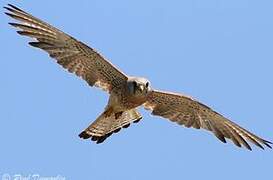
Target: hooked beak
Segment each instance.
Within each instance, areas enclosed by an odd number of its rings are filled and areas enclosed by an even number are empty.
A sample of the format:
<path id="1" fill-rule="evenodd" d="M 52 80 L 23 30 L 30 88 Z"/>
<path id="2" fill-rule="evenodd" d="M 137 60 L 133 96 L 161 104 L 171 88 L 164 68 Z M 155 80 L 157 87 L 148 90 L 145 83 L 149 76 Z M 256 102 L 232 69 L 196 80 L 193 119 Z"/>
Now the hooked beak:
<path id="1" fill-rule="evenodd" d="M 142 92 L 143 92 L 145 88 L 144 85 L 140 85 L 139 87 L 141 91 Z"/>

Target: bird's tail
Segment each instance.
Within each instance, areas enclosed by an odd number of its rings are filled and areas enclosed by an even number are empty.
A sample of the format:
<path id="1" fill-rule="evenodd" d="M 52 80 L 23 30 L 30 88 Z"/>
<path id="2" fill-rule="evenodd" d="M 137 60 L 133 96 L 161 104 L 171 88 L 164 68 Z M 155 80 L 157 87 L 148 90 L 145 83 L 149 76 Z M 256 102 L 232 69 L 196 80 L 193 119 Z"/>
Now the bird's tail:
<path id="1" fill-rule="evenodd" d="M 107 138 L 113 134 L 118 132 L 123 128 L 128 128 L 132 122 L 136 123 L 140 121 L 142 117 L 140 113 L 135 109 L 130 109 L 132 110 L 124 111 L 119 117 L 118 115 L 117 119 L 114 113 L 106 115 L 105 111 L 87 128 L 82 132 L 79 135 L 80 138 L 86 139 L 91 138 L 92 141 L 96 141 L 96 143 L 101 143 Z"/>

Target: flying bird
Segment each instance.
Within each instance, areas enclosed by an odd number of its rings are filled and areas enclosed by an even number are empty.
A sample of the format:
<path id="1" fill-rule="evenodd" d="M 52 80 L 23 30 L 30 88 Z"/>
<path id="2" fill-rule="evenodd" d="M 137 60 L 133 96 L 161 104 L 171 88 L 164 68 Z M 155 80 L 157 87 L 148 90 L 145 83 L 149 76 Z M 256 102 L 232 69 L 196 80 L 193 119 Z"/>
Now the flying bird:
<path id="1" fill-rule="evenodd" d="M 152 89 L 149 81 L 145 78 L 128 76 L 115 67 L 100 54 L 92 48 L 47 23 L 16 7 L 14 5 L 8 4 L 5 8 L 8 12 L 4 13 L 20 23 L 8 23 L 21 30 L 17 31 L 20 35 L 31 37 L 34 41 L 28 43 L 34 47 L 39 48 L 47 52 L 59 64 L 70 72 L 75 74 L 85 80 L 91 86 L 97 87 L 109 93 L 109 100 L 102 114 L 84 130 L 79 135 L 80 138 L 89 139 L 97 143 L 101 143 L 114 133 L 118 132 L 123 128 L 129 127 L 131 123 L 138 123 L 142 118 L 141 114 L 136 110 L 140 106 L 144 106 L 144 108 L 151 111 L 153 115 L 161 116 L 186 127 L 201 128 L 212 132 L 222 142 L 226 143 L 226 139 L 230 139 L 233 143 L 239 147 L 243 146 L 251 151 L 250 141 L 264 150 L 264 146 L 271 148 L 272 143 L 263 139 L 241 127 L 213 110 L 209 107 L 188 96 L 181 94 L 166 92 Z"/>

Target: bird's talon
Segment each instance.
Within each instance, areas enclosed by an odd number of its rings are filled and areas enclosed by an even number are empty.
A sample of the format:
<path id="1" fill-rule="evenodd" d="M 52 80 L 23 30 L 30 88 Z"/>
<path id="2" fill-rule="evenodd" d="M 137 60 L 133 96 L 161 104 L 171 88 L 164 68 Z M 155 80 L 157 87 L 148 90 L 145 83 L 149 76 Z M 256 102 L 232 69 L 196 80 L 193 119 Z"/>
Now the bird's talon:
<path id="1" fill-rule="evenodd" d="M 124 113 L 122 112 L 117 112 L 119 113 L 115 113 L 115 119 L 117 119 Z"/>

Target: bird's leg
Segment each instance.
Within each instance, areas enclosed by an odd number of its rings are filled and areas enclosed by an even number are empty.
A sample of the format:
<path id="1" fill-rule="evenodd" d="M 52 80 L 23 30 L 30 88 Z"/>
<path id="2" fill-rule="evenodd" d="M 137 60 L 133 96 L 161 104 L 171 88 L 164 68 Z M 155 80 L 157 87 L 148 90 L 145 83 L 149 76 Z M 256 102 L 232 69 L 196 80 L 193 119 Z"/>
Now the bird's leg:
<path id="1" fill-rule="evenodd" d="M 122 111 L 115 113 L 114 112 L 114 109 L 111 107 L 109 107 L 105 110 L 104 115 L 105 117 L 109 117 L 114 113 L 115 116 L 115 119 L 117 119 L 124 113 Z"/>
<path id="2" fill-rule="evenodd" d="M 113 112 L 113 108 L 111 107 L 110 107 L 106 109 L 104 113 L 105 117 L 110 117 L 111 116 Z"/>
<path id="3" fill-rule="evenodd" d="M 120 112 L 115 113 L 115 119 L 117 119 L 124 113 L 122 111 Z"/>

